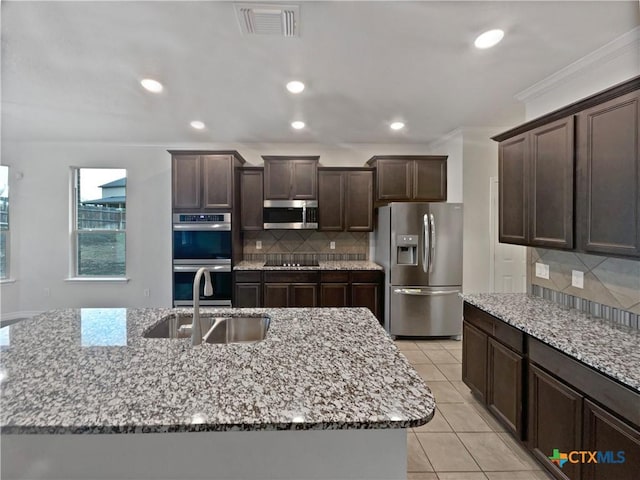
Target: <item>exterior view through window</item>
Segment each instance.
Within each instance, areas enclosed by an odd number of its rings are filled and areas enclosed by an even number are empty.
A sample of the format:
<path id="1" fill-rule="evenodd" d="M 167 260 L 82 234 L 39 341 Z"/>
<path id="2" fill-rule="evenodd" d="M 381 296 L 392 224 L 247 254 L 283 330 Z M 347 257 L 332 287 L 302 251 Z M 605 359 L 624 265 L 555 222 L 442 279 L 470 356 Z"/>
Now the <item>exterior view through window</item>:
<path id="1" fill-rule="evenodd" d="M 100 277 L 125 276 L 126 272 L 125 256 L 126 196 L 126 169 L 79 168 L 74 170 L 74 223 L 75 257 L 75 276 L 96 276 Z"/>
<path id="2" fill-rule="evenodd" d="M 8 174 L 9 168 L 6 166 L 0 166 L 0 279 L 4 279 L 9 277 L 9 211 L 9 197 Z"/>

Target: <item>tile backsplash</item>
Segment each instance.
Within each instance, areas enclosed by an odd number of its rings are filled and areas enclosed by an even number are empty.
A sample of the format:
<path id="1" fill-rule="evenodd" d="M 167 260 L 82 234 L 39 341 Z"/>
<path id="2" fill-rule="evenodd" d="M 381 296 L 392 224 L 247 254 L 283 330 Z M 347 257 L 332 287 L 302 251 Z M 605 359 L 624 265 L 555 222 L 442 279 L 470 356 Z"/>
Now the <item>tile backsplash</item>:
<path id="1" fill-rule="evenodd" d="M 599 316 L 628 325 L 628 319 L 631 318 L 631 323 L 637 328 L 637 317 L 640 313 L 640 261 L 538 248 L 528 248 L 530 280 L 533 294 L 546 297 L 561 303 L 567 303 L 576 308 L 582 306 L 595 316 Z M 535 263 L 549 264 L 549 279 L 540 278 L 535 275 Z M 584 289 L 572 286 L 572 270 L 582 271 L 584 275 Z"/>
<path id="2" fill-rule="evenodd" d="M 312 256 L 319 260 L 367 260 L 369 248 L 369 234 L 365 232 L 321 232 L 306 230 L 266 230 L 253 232 L 244 232 L 243 253 L 245 260 L 265 260 L 267 256 L 281 255 Z M 262 242 L 262 248 L 257 250 L 256 241 Z M 330 242 L 335 242 L 335 249 L 330 249 Z"/>

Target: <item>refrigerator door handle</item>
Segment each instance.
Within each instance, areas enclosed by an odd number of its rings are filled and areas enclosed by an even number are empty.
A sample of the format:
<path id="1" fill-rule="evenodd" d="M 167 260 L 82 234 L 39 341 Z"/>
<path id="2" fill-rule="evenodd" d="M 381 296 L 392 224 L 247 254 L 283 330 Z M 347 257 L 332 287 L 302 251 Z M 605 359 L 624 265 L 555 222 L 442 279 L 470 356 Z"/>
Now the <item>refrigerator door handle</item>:
<path id="1" fill-rule="evenodd" d="M 431 273 L 433 269 L 433 265 L 435 258 L 436 238 L 435 223 L 435 219 L 433 214 L 429 214 L 430 224 L 430 231 L 431 237 L 430 241 L 429 264 L 429 273 Z"/>
<path id="2" fill-rule="evenodd" d="M 459 294 L 461 290 L 432 290 L 434 291 L 418 288 L 396 288 L 393 292 L 398 294 L 409 295 L 416 295 L 429 296 L 442 295 Z"/>
<path id="3" fill-rule="evenodd" d="M 430 269 L 430 263 L 428 258 L 430 249 L 429 246 L 429 223 L 428 216 L 426 213 L 423 217 L 423 241 L 422 262 L 423 270 L 426 274 Z"/>

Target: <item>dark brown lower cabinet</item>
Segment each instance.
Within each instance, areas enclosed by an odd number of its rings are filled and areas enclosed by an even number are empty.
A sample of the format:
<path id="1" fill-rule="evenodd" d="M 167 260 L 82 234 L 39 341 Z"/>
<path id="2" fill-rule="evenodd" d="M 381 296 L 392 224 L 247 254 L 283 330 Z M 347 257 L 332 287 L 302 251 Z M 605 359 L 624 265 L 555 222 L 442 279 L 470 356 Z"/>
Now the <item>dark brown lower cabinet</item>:
<path id="1" fill-rule="evenodd" d="M 472 391 L 472 392 L 484 402 L 486 398 L 487 386 L 487 356 L 486 356 L 488 340 L 488 335 L 465 321 L 463 323 L 463 351 L 462 378 L 464 382 Z"/>
<path id="2" fill-rule="evenodd" d="M 351 298 L 352 296 L 351 306 L 356 307 L 366 307 L 383 323 L 382 309 L 381 306 L 382 301 L 381 294 L 381 288 L 379 283 L 353 283 L 351 286 Z"/>
<path id="3" fill-rule="evenodd" d="M 251 308 L 260 307 L 262 303 L 261 300 L 261 293 L 262 287 L 261 283 L 236 283 L 234 290 L 234 307 L 239 308 Z"/>
<path id="4" fill-rule="evenodd" d="M 349 296 L 349 283 L 322 283 L 320 286 L 320 305 L 323 307 L 346 307 L 350 305 Z"/>
<path id="5" fill-rule="evenodd" d="M 583 465 L 583 480 L 634 480 L 640 478 L 640 431 L 623 422 L 592 402 L 585 400 L 584 404 L 583 449 L 589 451 L 596 451 L 601 452 L 603 461 L 597 463 L 587 463 Z"/>
<path id="6" fill-rule="evenodd" d="M 489 338 L 487 348 L 487 392 L 486 401 L 488 408 L 506 424 L 519 439 L 523 438 L 522 386 L 523 357 L 503 345 L 492 338 Z"/>
<path id="7" fill-rule="evenodd" d="M 529 369 L 528 430 L 528 444 L 533 453 L 551 472 L 558 479 L 580 480 L 581 464 L 566 462 L 561 469 L 549 459 L 556 449 L 563 454 L 576 450 L 582 450 L 582 409 L 583 399 L 582 395 L 534 365 L 530 365 Z"/>
<path id="8" fill-rule="evenodd" d="M 264 283 L 264 299 L 263 306 L 273 308 L 281 308 L 290 306 L 290 289 L 289 284 L 281 283 Z"/>
<path id="9" fill-rule="evenodd" d="M 318 306 L 317 292 L 318 288 L 316 283 L 295 283 L 290 285 L 291 293 L 291 300 L 288 306 L 291 307 L 314 307 Z"/>

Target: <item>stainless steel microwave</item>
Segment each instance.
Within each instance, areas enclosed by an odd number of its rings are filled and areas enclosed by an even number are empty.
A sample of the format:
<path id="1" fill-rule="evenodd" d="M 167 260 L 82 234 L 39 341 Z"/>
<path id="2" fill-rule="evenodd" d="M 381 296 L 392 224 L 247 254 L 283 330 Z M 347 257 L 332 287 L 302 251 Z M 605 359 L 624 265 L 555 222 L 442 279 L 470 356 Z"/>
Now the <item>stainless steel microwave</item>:
<path id="1" fill-rule="evenodd" d="M 264 203 L 263 215 L 264 229 L 318 229 L 318 205 L 317 200 L 265 200 Z"/>

